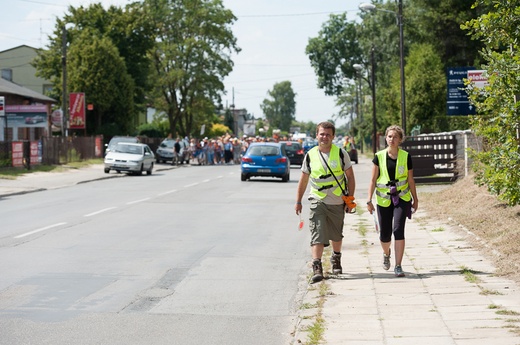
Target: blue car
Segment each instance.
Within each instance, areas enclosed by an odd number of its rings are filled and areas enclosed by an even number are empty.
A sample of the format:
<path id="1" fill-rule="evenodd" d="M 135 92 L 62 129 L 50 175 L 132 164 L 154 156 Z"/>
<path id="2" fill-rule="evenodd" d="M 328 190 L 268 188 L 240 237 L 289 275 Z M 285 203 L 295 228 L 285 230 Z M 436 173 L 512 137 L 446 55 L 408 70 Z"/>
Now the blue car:
<path id="1" fill-rule="evenodd" d="M 303 145 L 304 152 L 305 154 L 312 148 L 317 145 L 317 140 L 313 139 L 306 139 L 303 143 L 302 147 Z"/>
<path id="2" fill-rule="evenodd" d="M 245 181 L 255 176 L 268 177 L 274 177 L 281 178 L 283 182 L 288 182 L 290 179 L 290 162 L 288 157 L 282 144 L 270 142 L 266 142 L 264 143 L 252 143 L 242 158 L 241 163 L 241 181 Z"/>

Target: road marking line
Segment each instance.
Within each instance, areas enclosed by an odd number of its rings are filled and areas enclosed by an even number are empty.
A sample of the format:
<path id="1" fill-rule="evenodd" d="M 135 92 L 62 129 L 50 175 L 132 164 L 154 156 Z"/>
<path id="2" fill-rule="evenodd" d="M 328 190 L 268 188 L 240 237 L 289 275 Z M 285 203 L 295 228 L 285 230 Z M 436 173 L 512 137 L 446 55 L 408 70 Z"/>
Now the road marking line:
<path id="1" fill-rule="evenodd" d="M 28 236 L 36 233 L 50 229 L 56 227 L 67 224 L 66 222 L 61 222 L 63 223 L 59 223 L 47 226 L 47 227 L 42 228 L 29 232 L 13 237 L 15 238 L 20 238 Z"/>
<path id="2" fill-rule="evenodd" d="M 146 199 L 142 199 L 134 201 L 132 201 L 125 204 L 129 205 L 142 202 L 152 199 L 150 198 L 144 198 Z"/>
<path id="3" fill-rule="evenodd" d="M 197 185 L 200 183 L 196 182 L 198 183 L 194 183 L 187 185 L 183 186 L 186 188 L 192 187 Z"/>
<path id="4" fill-rule="evenodd" d="M 172 191 L 168 191 L 163 193 L 158 194 L 158 196 L 161 196 L 173 193 L 177 191 L 178 190 L 170 190 Z"/>
<path id="5" fill-rule="evenodd" d="M 104 209 L 88 214 L 84 215 L 84 217 L 88 217 L 96 215 L 113 209 L 115 209 L 118 207 L 111 207 Z"/>

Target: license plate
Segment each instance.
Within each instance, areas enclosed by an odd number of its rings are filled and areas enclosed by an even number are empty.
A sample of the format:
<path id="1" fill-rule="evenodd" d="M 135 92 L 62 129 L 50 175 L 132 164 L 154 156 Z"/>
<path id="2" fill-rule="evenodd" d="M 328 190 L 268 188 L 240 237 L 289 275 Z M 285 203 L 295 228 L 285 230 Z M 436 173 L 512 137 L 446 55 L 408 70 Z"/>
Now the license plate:
<path id="1" fill-rule="evenodd" d="M 258 172 L 261 173 L 269 173 L 272 171 L 269 169 L 258 169 Z"/>

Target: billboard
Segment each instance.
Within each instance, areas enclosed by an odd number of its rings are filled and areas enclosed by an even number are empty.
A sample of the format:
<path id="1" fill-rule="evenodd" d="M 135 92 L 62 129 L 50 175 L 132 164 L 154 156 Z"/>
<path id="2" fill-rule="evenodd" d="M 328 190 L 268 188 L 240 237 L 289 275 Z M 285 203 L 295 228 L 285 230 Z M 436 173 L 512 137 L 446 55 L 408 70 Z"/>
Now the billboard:
<path id="1" fill-rule="evenodd" d="M 85 93 L 70 93 L 70 122 L 69 129 L 85 129 L 86 118 L 85 105 Z"/>
<path id="2" fill-rule="evenodd" d="M 47 105 L 8 105 L 10 106 L 5 106 L 5 110 L 9 127 L 14 129 L 18 127 L 36 127 L 47 128 Z"/>

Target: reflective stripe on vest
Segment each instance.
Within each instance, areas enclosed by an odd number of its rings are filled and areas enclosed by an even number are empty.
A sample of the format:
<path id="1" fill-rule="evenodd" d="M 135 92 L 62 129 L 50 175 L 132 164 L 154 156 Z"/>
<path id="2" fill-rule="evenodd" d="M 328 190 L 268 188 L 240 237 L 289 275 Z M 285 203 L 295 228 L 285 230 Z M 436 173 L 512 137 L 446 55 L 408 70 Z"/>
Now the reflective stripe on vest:
<path id="1" fill-rule="evenodd" d="M 390 181 L 386 161 L 387 150 L 382 150 L 376 153 L 379 163 L 379 176 L 376 182 L 376 192 L 377 204 L 384 207 L 388 207 L 391 203 L 390 188 L 388 184 Z M 407 180 L 408 174 L 408 168 L 407 163 L 408 153 L 405 151 L 400 149 L 399 148 L 395 174 L 395 185 L 398 192 L 398 196 L 405 201 L 411 201 L 411 195 Z"/>
<path id="2" fill-rule="evenodd" d="M 311 188 L 310 193 L 321 199 L 325 198 L 326 193 L 322 191 L 334 187 L 333 194 L 338 196 L 342 196 L 342 191 L 331 172 L 324 166 L 323 160 L 320 155 L 318 147 L 314 147 L 308 152 L 310 169 L 311 170 L 310 179 L 310 186 Z M 340 184 L 344 183 L 345 177 L 342 167 L 341 160 L 338 147 L 332 144 L 327 163 Z"/>

